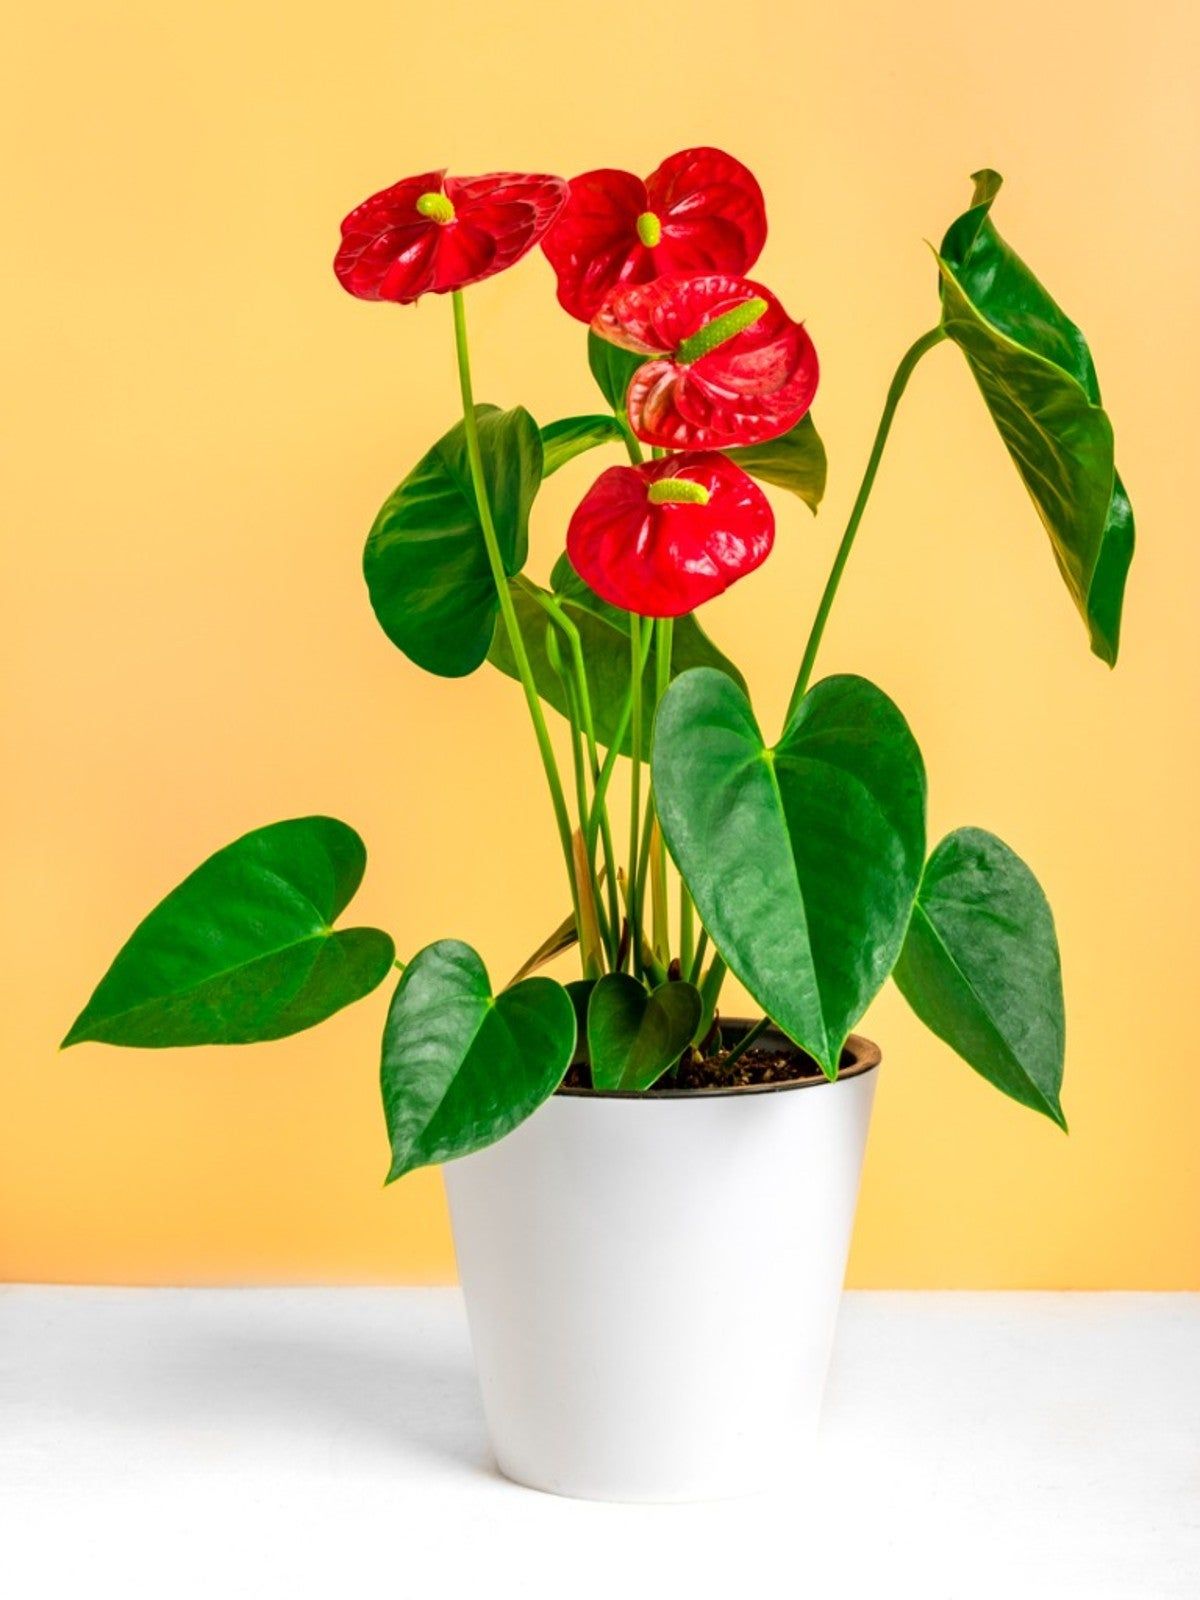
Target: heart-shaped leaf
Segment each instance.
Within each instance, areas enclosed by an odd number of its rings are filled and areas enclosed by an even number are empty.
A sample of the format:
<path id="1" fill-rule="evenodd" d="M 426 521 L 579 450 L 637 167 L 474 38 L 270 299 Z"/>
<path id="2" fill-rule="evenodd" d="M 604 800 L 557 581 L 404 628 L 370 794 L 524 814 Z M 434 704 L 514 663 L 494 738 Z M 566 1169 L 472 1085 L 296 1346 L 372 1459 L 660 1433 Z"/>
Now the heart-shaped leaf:
<path id="1" fill-rule="evenodd" d="M 363 563 L 372 606 L 387 636 L 416 664 L 440 676 L 459 677 L 474 671 L 487 656 L 499 608 L 471 480 L 464 428 L 460 421 L 434 445 L 390 497 L 378 514 L 367 541 Z M 522 407 L 505 412 L 481 404 L 475 408 L 484 470 L 504 571 L 511 576 L 522 570 L 527 554 L 529 513 L 542 478 L 542 446 L 538 427 Z"/>
<path id="2" fill-rule="evenodd" d="M 565 418 L 547 425 L 540 430 L 543 450 L 543 476 L 548 477 L 576 456 L 605 443 L 620 443 L 624 437 L 615 416 L 588 415 Z"/>
<path id="3" fill-rule="evenodd" d="M 594 1087 L 601 1090 L 642 1091 L 650 1088 L 677 1061 L 690 1044 L 700 1022 L 703 1002 L 697 989 L 686 981 L 666 982 L 648 994 L 643 984 L 627 974 L 609 973 L 598 980 L 591 995 L 587 1020 L 587 1036 Z"/>
<path id="4" fill-rule="evenodd" d="M 581 636 L 597 738 L 604 747 L 612 743 L 629 685 L 630 671 L 629 613 L 604 602 L 575 572 L 564 553 L 551 576 L 552 589 Z M 523 584 L 512 587 L 511 593 L 540 697 L 566 717 L 569 713 L 563 682 L 546 653 L 546 629 L 549 622 L 533 594 Z M 672 677 L 697 666 L 715 667 L 741 685 L 745 682 L 732 662 L 716 647 L 692 614 L 675 620 L 671 663 Z M 652 642 L 643 677 L 643 713 L 642 752 L 647 752 L 657 699 L 655 646 Z M 517 676 L 505 631 L 497 626 L 488 660 L 511 678 Z M 622 753 L 629 754 L 632 743 L 628 731 L 621 744 Z"/>
<path id="5" fill-rule="evenodd" d="M 998 174 L 987 170 L 976 173 L 972 206 L 948 229 L 939 256 L 944 331 L 963 351 L 993 419 L 1046 528 L 1060 572 L 1088 628 L 1093 651 L 1110 665 L 1116 662 L 1124 585 L 1134 546 L 1134 523 L 1129 501 L 1114 466 L 1112 427 L 1101 402 L 1093 361 L 1083 335 L 994 228 L 989 211 L 1002 183 Z"/>
<path id="6" fill-rule="evenodd" d="M 388 934 L 368 927 L 334 932 L 332 924 L 356 892 L 365 868 L 366 851 L 356 832 L 333 818 L 314 816 L 275 823 L 248 833 L 206 860 L 149 914 L 124 945 L 64 1041 L 64 1047 L 85 1040 L 140 1047 L 242 1044 L 283 1037 L 314 1025 L 376 988 L 394 964 L 394 946 Z"/>
<path id="7" fill-rule="evenodd" d="M 780 437 L 755 446 L 737 447 L 724 452 L 752 476 L 795 494 L 815 513 L 824 495 L 827 473 L 827 459 L 823 444 L 809 412 L 792 428 Z"/>
<path id="8" fill-rule="evenodd" d="M 547 977 L 531 977 L 494 996 L 484 964 L 474 950 L 459 941 L 441 940 L 424 948 L 407 967 L 394 993 L 383 1037 L 381 1086 L 392 1157 L 388 1183 L 416 1168 L 462 1156 L 499 1140 L 533 1112 L 558 1087 L 570 1062 L 576 1038 L 575 1010 L 565 988 Z"/>
<path id="9" fill-rule="evenodd" d="M 616 413 L 624 415 L 628 386 L 633 374 L 647 360 L 646 355 L 628 351 L 601 338 L 589 328 L 588 337 L 588 359 L 589 367 L 602 393 Z"/>
<path id="10" fill-rule="evenodd" d="M 652 766 L 656 805 L 663 835 L 718 950 L 761 1007 L 833 1078 L 845 1038 L 886 978 L 901 948 L 923 864 L 925 781 L 920 753 L 900 712 L 878 688 L 856 676 L 831 677 L 808 690 L 777 745 L 767 747 L 743 689 L 718 672 L 704 669 L 681 675 L 662 700 L 655 727 Z"/>
<path id="11" fill-rule="evenodd" d="M 894 973 L 896 983 L 919 1018 L 981 1074 L 1004 1093 L 1066 1127 L 1060 1103 L 1065 1030 L 1060 960 L 1052 913 L 1036 878 L 1018 856 L 996 836 L 976 828 L 961 828 L 942 839 L 927 863 L 903 949 Z"/>

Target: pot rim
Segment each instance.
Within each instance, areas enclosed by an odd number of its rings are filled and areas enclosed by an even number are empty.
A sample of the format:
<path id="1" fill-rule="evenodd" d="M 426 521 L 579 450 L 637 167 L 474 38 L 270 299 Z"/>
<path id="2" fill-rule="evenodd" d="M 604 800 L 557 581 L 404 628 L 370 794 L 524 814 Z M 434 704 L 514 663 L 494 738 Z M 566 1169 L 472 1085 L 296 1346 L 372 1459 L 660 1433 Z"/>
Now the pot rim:
<path id="1" fill-rule="evenodd" d="M 576 1087 L 559 1087 L 555 1092 L 556 1097 L 592 1100 L 687 1101 L 711 1098 L 736 1097 L 829 1087 L 875 1070 L 881 1062 L 881 1049 L 865 1036 L 850 1033 L 842 1050 L 852 1056 L 852 1060 L 840 1068 L 836 1078 L 829 1079 L 824 1076 L 770 1083 L 723 1086 L 694 1089 L 604 1090 Z M 767 1028 L 761 1036 L 768 1044 L 797 1048 L 779 1029 Z M 746 1019 L 730 1018 L 722 1027 L 736 1038 L 742 1036 L 753 1024 Z"/>

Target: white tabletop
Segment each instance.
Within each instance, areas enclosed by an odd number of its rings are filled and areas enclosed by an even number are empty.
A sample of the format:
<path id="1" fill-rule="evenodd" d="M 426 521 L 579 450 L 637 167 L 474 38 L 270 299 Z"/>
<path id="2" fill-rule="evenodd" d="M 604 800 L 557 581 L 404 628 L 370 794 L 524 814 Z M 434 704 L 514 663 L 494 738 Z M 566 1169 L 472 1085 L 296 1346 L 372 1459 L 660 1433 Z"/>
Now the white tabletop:
<path id="1" fill-rule="evenodd" d="M 12 1287 L 0 1290 L 0 1593 L 21 1600 L 97 1594 L 161 1600 L 297 1597 L 503 1596 L 675 1600 L 679 1597 L 889 1597 L 1126 1600 L 1200 1596 L 1200 1295 L 851 1293 L 843 1310 L 816 1474 L 770 1497 L 715 1506 L 617 1507 L 559 1500 L 506 1484 L 489 1463 L 460 1299 L 455 1290 L 124 1290 Z"/>

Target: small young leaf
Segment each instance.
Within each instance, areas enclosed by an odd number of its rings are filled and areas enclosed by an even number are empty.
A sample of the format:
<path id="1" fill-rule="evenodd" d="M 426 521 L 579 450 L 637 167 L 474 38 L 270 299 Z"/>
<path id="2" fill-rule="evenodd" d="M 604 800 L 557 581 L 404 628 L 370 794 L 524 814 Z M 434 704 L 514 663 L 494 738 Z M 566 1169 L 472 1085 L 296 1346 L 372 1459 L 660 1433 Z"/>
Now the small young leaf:
<path id="1" fill-rule="evenodd" d="M 283 1037 L 312 1026 L 375 989 L 393 965 L 395 951 L 389 935 L 367 927 L 334 932 L 332 924 L 356 892 L 365 868 L 366 852 L 356 832 L 333 818 L 314 816 L 281 822 L 252 831 L 207 859 L 147 916 L 123 947 L 64 1041 L 64 1046 L 87 1040 L 146 1048 L 247 1043 Z"/>
<path id="2" fill-rule="evenodd" d="M 462 1156 L 499 1140 L 532 1113 L 558 1087 L 570 1062 L 576 1038 L 575 1010 L 565 989 L 551 979 L 533 976 L 493 996 L 485 966 L 473 949 L 459 941 L 441 940 L 420 951 L 403 973 L 391 1003 L 383 1038 L 381 1086 L 392 1157 L 388 1183 L 418 1167 Z"/>
<path id="3" fill-rule="evenodd" d="M 896 983 L 918 1017 L 984 1077 L 1016 1101 L 1043 1113 L 1066 1129 L 1060 1102 L 1065 1030 L 1060 960 L 1052 913 L 1031 870 L 998 837 L 978 828 L 961 828 L 942 839 L 927 863 L 903 949 L 894 973 Z"/>
<path id="4" fill-rule="evenodd" d="M 587 1023 L 587 1037 L 594 1087 L 600 1090 L 643 1091 L 651 1088 L 687 1049 L 700 1022 L 703 1005 L 697 988 L 685 981 L 666 982 L 648 994 L 642 983 L 627 974 L 609 973 L 598 980 L 590 996 Z"/>

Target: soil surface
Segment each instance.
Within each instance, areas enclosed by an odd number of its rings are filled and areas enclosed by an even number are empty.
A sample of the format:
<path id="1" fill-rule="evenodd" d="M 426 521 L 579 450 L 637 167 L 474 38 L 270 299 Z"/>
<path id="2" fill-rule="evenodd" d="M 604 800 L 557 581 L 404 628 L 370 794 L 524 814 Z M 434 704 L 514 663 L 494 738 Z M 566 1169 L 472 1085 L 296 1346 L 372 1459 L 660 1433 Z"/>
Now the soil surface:
<path id="1" fill-rule="evenodd" d="M 685 1059 L 674 1072 L 666 1074 L 650 1092 L 689 1090 L 710 1090 L 816 1080 L 824 1078 L 821 1070 L 811 1058 L 799 1051 L 781 1051 L 771 1048 L 752 1047 L 727 1067 L 725 1063 L 731 1051 L 723 1050 L 703 1060 L 697 1055 Z M 589 1067 L 578 1062 L 570 1068 L 563 1083 L 563 1088 L 588 1090 L 592 1087 Z M 851 1065 L 854 1059 L 850 1051 L 844 1051 L 840 1065 L 844 1067 Z"/>

